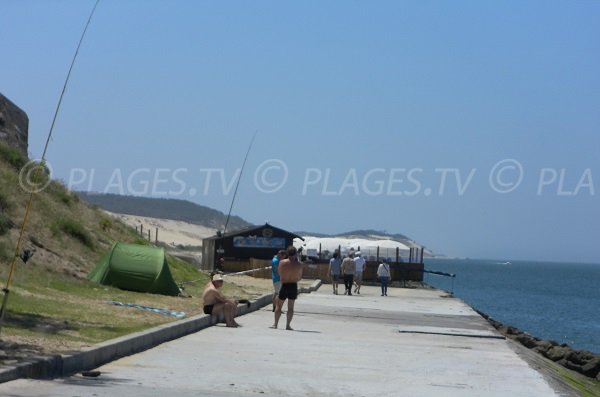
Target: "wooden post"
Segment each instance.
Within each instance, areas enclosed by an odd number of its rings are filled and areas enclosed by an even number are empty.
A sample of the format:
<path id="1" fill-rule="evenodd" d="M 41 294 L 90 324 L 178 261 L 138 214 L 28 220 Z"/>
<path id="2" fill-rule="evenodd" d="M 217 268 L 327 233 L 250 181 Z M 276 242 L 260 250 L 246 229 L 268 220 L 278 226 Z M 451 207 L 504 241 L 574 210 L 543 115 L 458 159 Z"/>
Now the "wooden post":
<path id="1" fill-rule="evenodd" d="M 322 247 L 320 242 L 319 247 L 319 253 L 318 255 L 319 259 L 322 259 Z"/>
<path id="2" fill-rule="evenodd" d="M 155 242 L 156 246 L 158 243 L 158 227 L 156 227 Z"/>
<path id="3" fill-rule="evenodd" d="M 143 238 L 144 233 L 143 235 L 143 224 L 140 224 L 140 234 Z"/>
<path id="4" fill-rule="evenodd" d="M 151 232 L 149 228 L 148 231 L 148 241 L 151 241 Z"/>
<path id="5" fill-rule="evenodd" d="M 378 245 L 377 247 L 377 261 L 379 261 L 380 255 L 380 249 Z"/>
<path id="6" fill-rule="evenodd" d="M 396 247 L 396 263 L 399 263 L 400 262 L 399 257 L 399 247 Z"/>
<path id="7" fill-rule="evenodd" d="M 423 263 L 424 247 L 421 247 L 421 254 L 420 261 L 421 265 Z"/>

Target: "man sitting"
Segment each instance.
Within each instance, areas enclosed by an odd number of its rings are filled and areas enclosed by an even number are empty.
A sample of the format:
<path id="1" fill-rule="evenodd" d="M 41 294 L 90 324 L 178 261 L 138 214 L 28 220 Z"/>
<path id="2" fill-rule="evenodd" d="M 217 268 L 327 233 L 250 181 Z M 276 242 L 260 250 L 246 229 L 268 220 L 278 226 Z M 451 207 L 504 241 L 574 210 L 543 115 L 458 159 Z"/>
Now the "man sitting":
<path id="1" fill-rule="evenodd" d="M 233 319 L 237 314 L 237 306 L 238 302 L 235 300 L 229 299 L 218 290 L 223 286 L 224 279 L 220 274 L 216 274 L 208 284 L 207 284 L 202 296 L 204 305 L 204 313 L 217 316 L 217 320 L 222 313 L 227 327 L 236 327 L 241 326 Z"/>

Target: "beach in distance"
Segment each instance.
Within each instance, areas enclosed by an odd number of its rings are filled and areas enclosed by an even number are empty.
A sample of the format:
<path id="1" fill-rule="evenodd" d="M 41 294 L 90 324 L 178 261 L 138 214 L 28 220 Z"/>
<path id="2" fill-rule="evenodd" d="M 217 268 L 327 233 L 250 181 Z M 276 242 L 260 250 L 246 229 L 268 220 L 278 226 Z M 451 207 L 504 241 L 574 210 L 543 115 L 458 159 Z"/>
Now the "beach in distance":
<path id="1" fill-rule="evenodd" d="M 559 262 L 471 259 L 425 259 L 425 269 L 457 274 L 454 280 L 447 277 L 426 274 L 425 281 L 432 286 L 447 290 L 453 289 L 454 295 L 478 310 L 505 324 L 510 325 L 537 337 L 567 344 L 574 349 L 587 350 L 600 355 L 600 317 L 597 312 L 600 305 L 600 289 L 597 284 L 600 279 L 600 264 L 567 263 Z"/>

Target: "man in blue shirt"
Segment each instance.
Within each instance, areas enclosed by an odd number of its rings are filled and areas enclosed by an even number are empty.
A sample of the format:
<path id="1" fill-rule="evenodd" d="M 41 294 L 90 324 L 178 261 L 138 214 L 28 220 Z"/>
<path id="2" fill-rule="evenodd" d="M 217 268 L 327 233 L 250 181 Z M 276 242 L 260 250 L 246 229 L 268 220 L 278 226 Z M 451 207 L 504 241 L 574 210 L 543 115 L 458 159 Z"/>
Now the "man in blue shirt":
<path id="1" fill-rule="evenodd" d="M 272 258 L 272 280 L 273 284 L 274 292 L 272 300 L 273 307 L 272 311 L 274 312 L 276 307 L 277 299 L 281 286 L 280 276 L 278 269 L 280 260 L 285 259 L 286 257 L 286 250 L 281 250 Z"/>

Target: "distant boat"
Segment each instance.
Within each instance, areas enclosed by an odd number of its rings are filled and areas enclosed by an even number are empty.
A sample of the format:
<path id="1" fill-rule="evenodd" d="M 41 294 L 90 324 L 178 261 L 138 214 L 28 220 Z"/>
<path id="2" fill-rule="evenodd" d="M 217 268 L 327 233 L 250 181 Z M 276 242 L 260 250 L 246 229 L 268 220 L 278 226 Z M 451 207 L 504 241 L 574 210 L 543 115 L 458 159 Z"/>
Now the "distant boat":
<path id="1" fill-rule="evenodd" d="M 507 262 L 498 262 L 495 264 L 504 265 L 509 265 L 513 264 L 509 261 L 505 261 Z"/>

